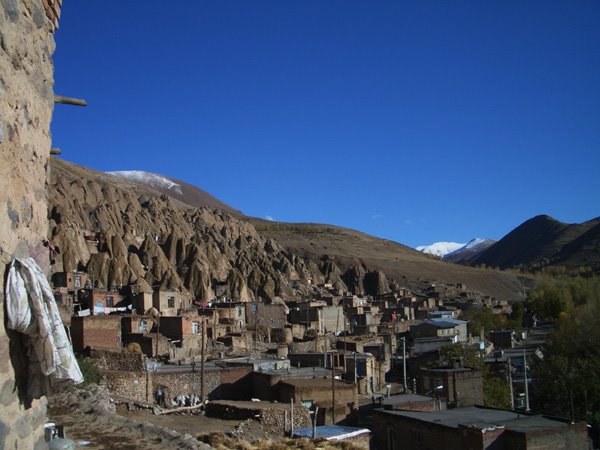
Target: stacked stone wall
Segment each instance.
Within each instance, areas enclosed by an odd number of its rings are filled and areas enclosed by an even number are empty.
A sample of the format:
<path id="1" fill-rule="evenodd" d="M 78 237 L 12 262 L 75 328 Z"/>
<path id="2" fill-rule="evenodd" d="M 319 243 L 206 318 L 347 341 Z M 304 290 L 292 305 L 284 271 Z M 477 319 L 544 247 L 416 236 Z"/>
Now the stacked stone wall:
<path id="1" fill-rule="evenodd" d="M 182 371 L 176 370 L 170 371 L 129 371 L 101 370 L 102 379 L 101 384 L 107 387 L 112 394 L 118 397 L 135 401 L 153 403 L 156 399 L 156 393 L 159 387 L 165 394 L 166 405 L 171 406 L 171 400 L 181 395 L 185 396 L 200 395 L 201 387 L 201 374 L 198 366 L 195 371 Z M 205 397 L 209 400 L 227 398 L 248 399 L 250 394 L 250 372 L 244 368 L 239 369 L 206 369 L 204 375 L 204 381 Z"/>
<path id="2" fill-rule="evenodd" d="M 92 350 L 90 353 L 90 357 L 96 359 L 97 367 L 102 370 L 115 371 L 145 371 L 145 355 L 139 353 L 115 352 L 104 350 Z"/>
<path id="3" fill-rule="evenodd" d="M 152 374 L 148 372 L 124 371 L 101 371 L 101 384 L 105 386 L 113 396 L 135 401 L 152 403 L 154 400 L 151 384 L 151 378 Z"/>
<path id="4" fill-rule="evenodd" d="M 216 401 L 208 403 L 206 413 L 209 417 L 210 416 L 228 420 L 244 420 L 249 419 L 256 420 L 264 426 L 269 428 L 272 432 L 282 435 L 285 427 L 289 430 L 291 417 L 291 408 L 290 404 L 281 403 L 259 402 L 242 402 L 238 403 L 225 401 Z M 311 426 L 309 411 L 306 407 L 296 404 L 294 407 L 294 428 L 307 428 Z M 288 422 L 284 419 L 287 411 Z"/>
<path id="5" fill-rule="evenodd" d="M 48 235 L 47 178 L 47 165 L 51 146 L 50 127 L 54 99 L 52 54 L 54 50 L 54 29 L 56 16 L 49 18 L 41 0 L 0 0 L 0 273 L 5 274 L 7 265 L 13 257 L 33 257 L 47 276 L 49 271 L 49 254 L 44 242 Z M 11 356 L 10 346 L 15 354 L 24 354 L 22 338 L 13 334 L 9 336 L 4 327 L 4 305 L 0 304 L 0 449 L 26 449 L 47 447 L 44 438 L 44 424 L 46 420 L 46 399 L 30 400 L 19 396 L 15 389 L 16 382 L 22 387 L 26 385 L 27 376 Z M 4 278 L 0 288 L 0 302 L 4 302 Z M 52 11 L 59 12 L 53 0 L 48 0 L 46 5 L 53 5 Z"/>
<path id="6" fill-rule="evenodd" d="M 317 341 L 304 341 L 300 342 L 294 342 L 289 345 L 289 353 L 311 353 L 317 351 Z"/>

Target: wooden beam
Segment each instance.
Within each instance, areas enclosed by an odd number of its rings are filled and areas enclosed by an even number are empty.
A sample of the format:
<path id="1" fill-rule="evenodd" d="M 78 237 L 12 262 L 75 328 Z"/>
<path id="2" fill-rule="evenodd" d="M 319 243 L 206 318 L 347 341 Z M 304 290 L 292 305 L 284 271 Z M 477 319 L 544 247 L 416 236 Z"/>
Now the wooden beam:
<path id="1" fill-rule="evenodd" d="M 76 98 L 67 97 L 55 95 L 54 98 L 54 102 L 56 103 L 72 105 L 77 106 L 87 106 L 87 102 L 85 100 Z"/>

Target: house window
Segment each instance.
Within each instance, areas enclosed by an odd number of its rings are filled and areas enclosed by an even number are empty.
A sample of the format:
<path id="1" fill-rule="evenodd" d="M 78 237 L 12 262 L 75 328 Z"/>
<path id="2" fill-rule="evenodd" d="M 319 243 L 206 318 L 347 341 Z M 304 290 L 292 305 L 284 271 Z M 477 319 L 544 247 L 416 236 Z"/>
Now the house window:
<path id="1" fill-rule="evenodd" d="M 139 332 L 142 333 L 147 333 L 148 331 L 148 321 L 145 319 L 141 319 L 139 323 Z"/>
<path id="2" fill-rule="evenodd" d="M 192 324 L 192 334 L 200 334 L 200 322 L 197 321 L 193 321 Z"/>
<path id="3" fill-rule="evenodd" d="M 74 285 L 76 288 L 80 288 L 81 286 L 81 276 L 79 275 L 75 275 L 74 280 Z"/>
<path id="4" fill-rule="evenodd" d="M 114 307 L 114 298 L 111 296 L 107 296 L 106 299 L 106 306 L 109 307 Z"/>
<path id="5" fill-rule="evenodd" d="M 175 297 L 168 297 L 167 302 L 167 307 L 170 308 L 174 308 L 175 306 Z"/>

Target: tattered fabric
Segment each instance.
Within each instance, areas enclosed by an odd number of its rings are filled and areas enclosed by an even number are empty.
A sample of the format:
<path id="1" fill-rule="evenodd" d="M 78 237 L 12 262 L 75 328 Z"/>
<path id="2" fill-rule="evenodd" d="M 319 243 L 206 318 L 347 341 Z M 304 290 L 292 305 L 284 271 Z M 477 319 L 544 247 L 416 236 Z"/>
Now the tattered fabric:
<path id="1" fill-rule="evenodd" d="M 46 278 L 32 257 L 23 259 L 15 259 L 11 262 L 6 283 L 6 298 L 7 328 L 23 333 L 29 337 L 28 353 L 29 363 L 29 373 L 28 394 L 33 398 L 38 398 L 47 392 L 49 376 L 51 381 L 60 381 L 69 379 L 78 384 L 83 381 L 83 376 L 73 353 L 72 348 L 66 333 L 51 289 Z"/>

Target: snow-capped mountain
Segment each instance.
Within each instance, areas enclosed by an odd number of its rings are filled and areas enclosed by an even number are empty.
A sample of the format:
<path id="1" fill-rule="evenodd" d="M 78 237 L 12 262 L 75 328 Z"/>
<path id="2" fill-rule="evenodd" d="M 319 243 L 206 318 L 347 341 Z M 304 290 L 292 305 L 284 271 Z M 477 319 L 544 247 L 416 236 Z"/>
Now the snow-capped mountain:
<path id="1" fill-rule="evenodd" d="M 416 247 L 416 250 L 420 251 L 424 253 L 432 254 L 437 256 L 442 257 L 455 251 L 467 245 L 463 243 L 449 242 L 439 242 L 429 245 Z"/>
<path id="2" fill-rule="evenodd" d="M 467 262 L 475 256 L 495 243 L 497 241 L 483 238 L 475 238 L 465 244 L 452 242 L 440 242 L 425 246 L 416 247 L 416 249 L 424 253 L 432 254 L 441 257 L 445 260 L 456 262 Z"/>
<path id="3" fill-rule="evenodd" d="M 108 174 L 123 178 L 140 183 L 152 186 L 157 188 L 168 189 L 181 195 L 182 194 L 180 185 L 161 175 L 143 171 L 113 171 L 111 172 L 107 172 Z"/>
<path id="4" fill-rule="evenodd" d="M 448 261 L 464 264 L 468 264 L 477 256 L 497 242 L 496 240 L 481 238 L 475 238 L 462 247 L 444 256 L 444 259 Z"/>
<path id="5" fill-rule="evenodd" d="M 235 209 L 224 203 L 198 187 L 177 179 L 163 176 L 159 174 L 137 170 L 130 170 L 128 171 L 111 171 L 105 173 L 111 176 L 116 177 L 124 182 L 138 185 L 156 192 L 160 195 L 165 195 L 174 199 L 178 202 L 197 208 L 206 207 L 223 210 L 235 216 L 242 216 L 241 211 Z"/>

